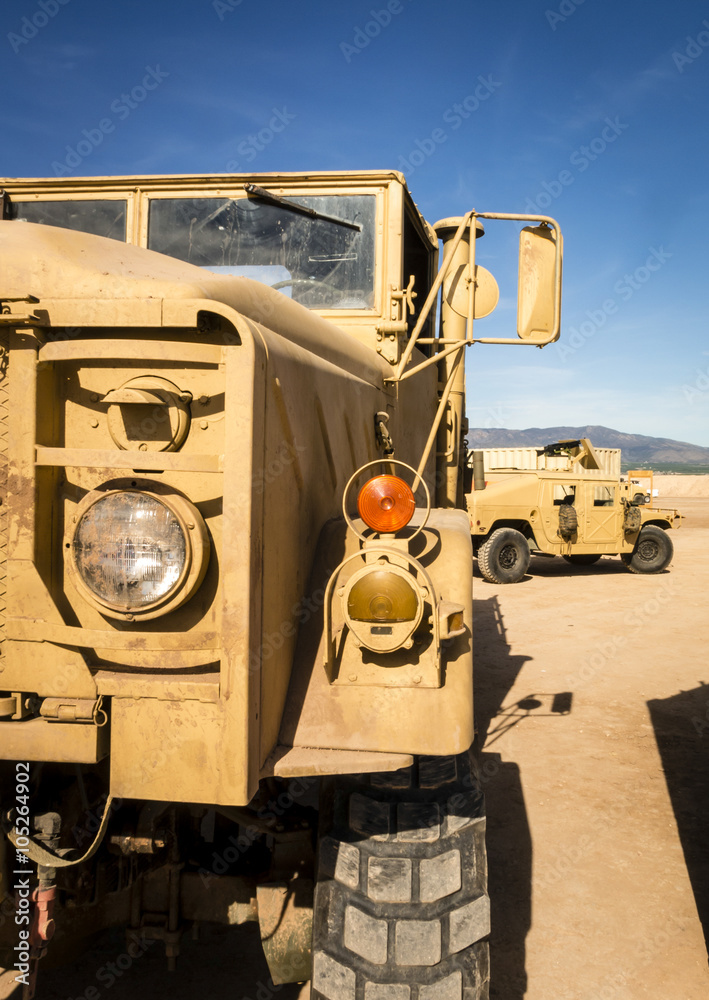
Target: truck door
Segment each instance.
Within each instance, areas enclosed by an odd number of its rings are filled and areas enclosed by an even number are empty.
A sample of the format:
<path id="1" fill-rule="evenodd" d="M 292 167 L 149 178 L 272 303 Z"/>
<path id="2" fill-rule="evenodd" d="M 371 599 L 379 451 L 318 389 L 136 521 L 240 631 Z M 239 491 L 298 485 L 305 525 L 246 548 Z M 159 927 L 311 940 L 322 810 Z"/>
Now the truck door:
<path id="1" fill-rule="evenodd" d="M 602 545 L 605 551 L 617 551 L 620 544 L 621 530 L 621 510 L 616 486 L 588 482 L 581 484 L 582 503 L 579 507 L 579 541 L 586 545 Z"/>

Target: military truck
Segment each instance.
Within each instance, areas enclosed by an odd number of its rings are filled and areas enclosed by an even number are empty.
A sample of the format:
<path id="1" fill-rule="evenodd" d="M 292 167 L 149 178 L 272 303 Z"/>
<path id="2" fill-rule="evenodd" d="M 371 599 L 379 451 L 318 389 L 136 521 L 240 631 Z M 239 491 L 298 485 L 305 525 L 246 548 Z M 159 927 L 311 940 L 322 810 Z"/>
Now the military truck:
<path id="1" fill-rule="evenodd" d="M 472 547 L 464 499 L 465 347 L 475 342 L 543 346 L 559 335 L 562 245 L 560 229 L 551 217 L 470 212 L 429 226 L 398 172 L 6 180 L 0 226 L 2 525 L 1 793 L 4 840 L 1 956 L 31 994 L 39 961 L 108 926 L 128 927 L 130 955 L 159 939 L 173 968 L 183 931 L 196 921 L 257 922 L 274 985 L 312 979 L 312 997 L 339 1000 L 388 996 L 477 1000 L 488 996 L 488 930 L 483 798 L 472 755 Z M 517 330 L 503 337 L 474 337 L 473 323 L 497 305 L 497 281 L 476 260 L 476 241 L 486 223 L 520 226 Z"/>
<path id="2" fill-rule="evenodd" d="M 610 475 L 589 439 L 559 441 L 533 451 L 539 459 L 535 468 L 501 467 L 485 468 L 485 453 L 473 450 L 470 457 L 474 489 L 466 495 L 474 548 L 481 575 L 490 583 L 518 583 L 528 571 L 531 555 L 560 556 L 574 566 L 591 566 L 604 555 L 618 555 L 630 571 L 637 574 L 659 573 L 666 569 L 673 558 L 673 545 L 667 530 L 681 527 L 680 512 L 644 506 L 651 499 L 632 480 Z"/>

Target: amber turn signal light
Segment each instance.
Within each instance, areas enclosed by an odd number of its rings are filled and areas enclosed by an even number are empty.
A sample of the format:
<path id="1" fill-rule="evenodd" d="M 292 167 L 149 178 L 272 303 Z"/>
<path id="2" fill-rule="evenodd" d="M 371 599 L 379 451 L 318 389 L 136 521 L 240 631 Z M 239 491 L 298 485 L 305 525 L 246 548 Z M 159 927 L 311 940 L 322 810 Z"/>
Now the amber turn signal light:
<path id="1" fill-rule="evenodd" d="M 404 479 L 391 475 L 380 475 L 369 480 L 359 492 L 357 504 L 359 515 L 368 527 L 380 533 L 395 533 L 407 525 L 412 518 L 415 508 L 414 494 Z"/>

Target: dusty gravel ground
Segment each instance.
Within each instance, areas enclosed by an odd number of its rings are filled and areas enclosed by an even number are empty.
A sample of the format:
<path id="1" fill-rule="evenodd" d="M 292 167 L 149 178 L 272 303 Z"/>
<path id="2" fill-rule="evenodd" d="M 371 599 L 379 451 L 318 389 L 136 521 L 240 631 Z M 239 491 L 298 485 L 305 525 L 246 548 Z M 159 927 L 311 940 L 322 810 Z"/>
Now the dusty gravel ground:
<path id="1" fill-rule="evenodd" d="M 709 638 L 707 549 L 709 545 L 709 499 L 676 499 L 672 504 L 688 516 L 680 531 L 674 532 L 675 558 L 668 572 L 640 578 L 627 572 L 618 558 L 606 558 L 589 568 L 571 567 L 561 560 L 533 558 L 528 576 L 518 585 L 503 587 L 475 578 L 477 709 L 483 735 L 489 823 L 490 887 L 493 909 L 492 996 L 501 1000 L 705 1000 L 709 995 L 706 936 L 709 930 L 709 695 L 706 647 Z"/>
<path id="2" fill-rule="evenodd" d="M 509 588 L 485 583 L 475 567 L 475 635 L 477 711 L 483 744 L 482 765 L 488 805 L 490 885 L 493 904 L 492 997 L 498 1000 L 699 1000 L 709 997 L 706 937 L 709 933 L 709 688 L 707 683 L 709 498 L 672 499 L 688 520 L 674 536 L 675 560 L 667 573 L 643 578 L 630 574 L 616 558 L 605 558 L 590 568 L 574 568 L 559 559 L 533 559 L 528 577 Z M 50 1000 L 146 997 L 179 1000 L 208 996 L 233 1000 L 306 1000 L 308 986 L 272 988 L 254 925 L 242 928 L 205 928 L 201 940 L 185 939 L 177 973 L 167 974 L 161 946 L 156 944 L 108 985 L 107 965 L 126 951 L 121 934 L 107 935 L 75 965 L 43 973 L 39 998 Z"/>

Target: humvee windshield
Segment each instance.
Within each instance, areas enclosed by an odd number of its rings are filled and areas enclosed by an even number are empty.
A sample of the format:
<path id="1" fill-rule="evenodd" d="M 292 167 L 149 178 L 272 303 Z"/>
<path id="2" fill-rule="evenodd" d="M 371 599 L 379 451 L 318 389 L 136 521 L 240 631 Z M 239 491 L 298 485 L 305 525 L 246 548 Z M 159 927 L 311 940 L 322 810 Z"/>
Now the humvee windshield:
<path id="1" fill-rule="evenodd" d="M 365 309 L 373 307 L 375 217 L 376 199 L 373 195 L 290 197 L 292 203 L 314 210 L 319 216 L 308 216 L 285 204 L 275 205 L 257 198 L 153 198 L 150 204 L 148 222 L 148 248 L 220 273 L 250 277 L 264 282 L 312 308 Z M 357 224 L 355 228 L 340 223 Z"/>

